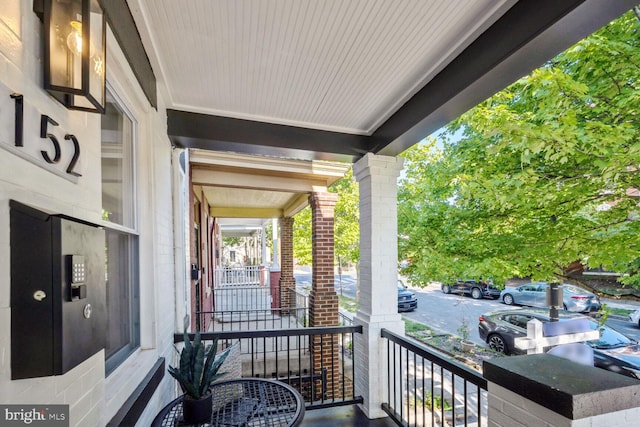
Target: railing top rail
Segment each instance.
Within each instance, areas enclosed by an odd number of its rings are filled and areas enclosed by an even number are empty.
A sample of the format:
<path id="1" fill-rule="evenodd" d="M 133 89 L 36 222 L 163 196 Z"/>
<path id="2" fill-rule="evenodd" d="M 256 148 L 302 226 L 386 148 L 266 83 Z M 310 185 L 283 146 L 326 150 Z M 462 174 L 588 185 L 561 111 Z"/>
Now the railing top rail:
<path id="1" fill-rule="evenodd" d="M 266 337 L 301 336 L 309 336 L 335 334 L 350 333 L 362 333 L 362 325 L 354 326 L 341 326 L 315 327 L 291 329 L 269 329 L 253 331 L 231 331 L 209 332 L 201 332 L 201 340 L 226 339 L 259 338 Z M 183 342 L 185 337 L 180 333 L 174 333 L 174 343 Z M 193 339 L 195 334 L 190 332 L 189 339 Z"/>
<path id="2" fill-rule="evenodd" d="M 479 373 L 471 369 L 464 365 L 448 359 L 443 356 L 412 339 L 400 336 L 384 328 L 381 331 L 381 336 L 408 349 L 418 355 L 436 363 L 451 372 L 486 390 L 487 388 L 487 380 Z"/>
<path id="3" fill-rule="evenodd" d="M 245 313 L 249 314 L 254 313 L 262 313 L 267 312 L 276 313 L 279 315 L 286 316 L 286 312 L 308 310 L 310 309 L 307 307 L 301 307 L 279 308 L 272 308 L 268 307 L 270 308 L 252 309 L 224 310 L 208 311 L 197 311 L 195 316 L 212 314 L 213 315 L 220 314 L 226 314 Z"/>
<path id="4" fill-rule="evenodd" d="M 228 271 L 235 270 L 241 271 L 239 270 L 254 270 L 264 268 L 262 269 L 266 269 L 269 267 L 257 265 L 247 265 L 245 266 L 235 266 L 217 267 L 216 270 L 220 271 L 224 270 Z"/>

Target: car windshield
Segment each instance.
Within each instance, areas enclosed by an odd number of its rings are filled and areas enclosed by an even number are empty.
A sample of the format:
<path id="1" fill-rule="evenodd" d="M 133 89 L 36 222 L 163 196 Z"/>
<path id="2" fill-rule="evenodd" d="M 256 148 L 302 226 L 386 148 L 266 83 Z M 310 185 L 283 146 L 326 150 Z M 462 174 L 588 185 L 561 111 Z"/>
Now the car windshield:
<path id="1" fill-rule="evenodd" d="M 634 344 L 635 342 L 618 332 L 605 326 L 601 326 L 596 322 L 590 322 L 591 328 L 593 330 L 600 329 L 600 339 L 589 341 L 588 344 L 592 347 L 600 349 L 608 349 L 626 346 Z"/>

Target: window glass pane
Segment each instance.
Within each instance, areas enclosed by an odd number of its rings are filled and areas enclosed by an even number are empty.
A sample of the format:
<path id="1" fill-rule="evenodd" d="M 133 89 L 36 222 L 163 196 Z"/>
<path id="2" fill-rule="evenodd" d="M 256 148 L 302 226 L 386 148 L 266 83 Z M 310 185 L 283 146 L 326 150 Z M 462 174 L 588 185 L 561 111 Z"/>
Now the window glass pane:
<path id="1" fill-rule="evenodd" d="M 135 232 L 135 217 L 134 142 L 134 130 L 133 121 L 127 116 L 111 94 L 107 92 L 106 114 L 102 115 L 102 212 L 106 233 L 105 250 L 106 260 L 107 320 L 106 371 L 108 375 L 139 346 L 139 309 L 138 236 Z M 111 223 L 131 229 L 133 231 L 114 230 Z"/>
<path id="2" fill-rule="evenodd" d="M 133 154 L 132 133 L 133 127 L 132 122 L 117 105 L 109 92 L 107 92 L 106 112 L 102 117 L 102 198 L 103 219 L 114 223 L 133 228 L 135 227 L 134 217 L 133 196 L 134 183 L 133 178 Z"/>
<path id="3" fill-rule="evenodd" d="M 137 281 L 138 237 L 127 233 L 106 229 L 106 265 L 107 323 L 107 345 L 105 351 L 108 373 L 114 368 L 139 345 L 139 299 Z"/>

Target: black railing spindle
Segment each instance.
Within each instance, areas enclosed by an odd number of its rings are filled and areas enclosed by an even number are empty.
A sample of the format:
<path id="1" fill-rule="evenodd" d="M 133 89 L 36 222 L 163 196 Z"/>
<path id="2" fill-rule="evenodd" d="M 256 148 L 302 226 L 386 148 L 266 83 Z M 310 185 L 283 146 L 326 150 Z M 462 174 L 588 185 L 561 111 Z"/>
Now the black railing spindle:
<path id="1" fill-rule="evenodd" d="M 425 424 L 428 416 L 427 411 L 431 414 L 431 425 L 449 425 L 448 417 L 451 416 L 451 425 L 457 425 L 456 418 L 464 419 L 464 426 L 476 424 L 480 426 L 486 424 L 486 402 L 487 382 L 482 375 L 466 366 L 428 348 L 412 339 L 397 335 L 383 328 L 381 335 L 387 342 L 388 378 L 394 384 L 388 384 L 388 402 L 382 405 L 383 410 L 399 425 L 418 425 Z M 477 405 L 469 405 L 471 384 L 477 392 Z M 422 365 L 422 379 L 419 383 L 417 378 L 420 370 L 417 366 L 419 355 Z M 422 401 L 422 418 L 420 421 L 417 405 Z M 397 346 L 401 354 L 400 363 L 396 363 Z M 408 411 L 412 398 L 416 406 L 413 411 Z M 429 370 L 425 369 L 425 362 L 430 364 Z M 401 374 L 399 378 L 395 375 L 397 370 Z M 394 354 L 390 354 L 389 348 L 393 348 Z M 407 392 L 402 392 L 405 383 Z M 409 381 L 412 374 L 414 376 L 413 381 Z M 421 394 L 418 388 L 421 382 Z M 396 391 L 400 386 L 400 394 Z M 427 388 L 431 392 L 424 392 Z M 406 415 L 403 408 L 407 408 Z M 400 399 L 399 405 L 396 399 Z"/>

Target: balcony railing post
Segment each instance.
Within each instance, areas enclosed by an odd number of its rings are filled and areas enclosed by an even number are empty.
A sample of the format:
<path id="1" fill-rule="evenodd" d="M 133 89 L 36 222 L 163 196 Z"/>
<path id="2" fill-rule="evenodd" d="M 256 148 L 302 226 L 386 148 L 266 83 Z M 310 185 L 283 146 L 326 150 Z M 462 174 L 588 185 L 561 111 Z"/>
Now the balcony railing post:
<path id="1" fill-rule="evenodd" d="M 382 404 L 386 401 L 389 379 L 387 372 L 388 357 L 399 357 L 394 353 L 399 350 L 393 348 L 388 354 L 386 345 L 381 336 L 381 329 L 388 329 L 399 335 L 404 335 L 404 323 L 400 320 L 393 322 L 386 322 L 364 323 L 361 317 L 355 316 L 354 325 L 363 327 L 363 333 L 355 336 L 354 347 L 354 361 L 356 368 L 356 393 L 363 396 L 365 400 L 361 408 L 369 418 L 379 418 L 387 416 L 382 409 Z"/>

